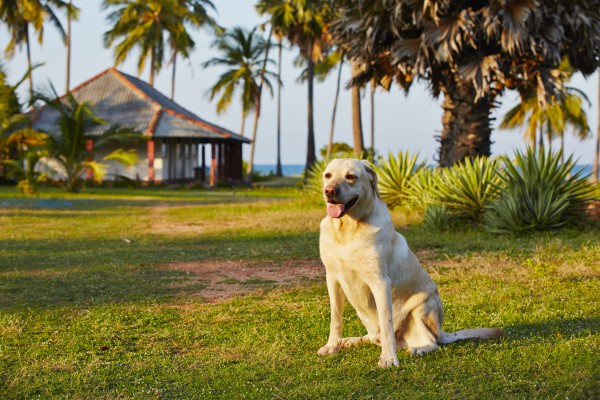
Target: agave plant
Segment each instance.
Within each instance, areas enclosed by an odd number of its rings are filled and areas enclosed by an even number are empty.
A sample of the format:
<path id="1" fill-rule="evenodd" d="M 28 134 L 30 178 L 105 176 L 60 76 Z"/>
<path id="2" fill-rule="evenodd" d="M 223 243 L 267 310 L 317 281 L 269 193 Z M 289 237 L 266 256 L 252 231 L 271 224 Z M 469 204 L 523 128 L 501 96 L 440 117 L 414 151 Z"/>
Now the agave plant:
<path id="1" fill-rule="evenodd" d="M 449 212 L 458 217 L 477 223 L 482 221 L 486 206 L 498 195 L 501 180 L 497 172 L 498 161 L 487 157 L 475 157 L 464 161 L 449 168 L 443 169 L 440 173 L 439 184 L 432 188 L 432 192 L 438 202 L 447 206 Z"/>
<path id="2" fill-rule="evenodd" d="M 524 153 L 516 152 L 514 162 L 507 161 L 500 177 L 504 183 L 500 196 L 492 204 L 489 212 L 486 216 L 486 225 L 491 231 L 500 232 L 521 232 L 531 230 L 543 230 L 559 228 L 571 220 L 576 216 L 581 215 L 586 203 L 593 198 L 594 186 L 588 181 L 589 175 L 584 175 L 582 170 L 574 171 L 575 162 L 571 155 L 565 162 L 561 163 L 562 151 L 554 152 L 536 152 L 529 149 Z"/>
<path id="3" fill-rule="evenodd" d="M 410 201 L 408 189 L 414 176 L 427 168 L 426 162 L 418 162 L 418 154 L 411 155 L 408 151 L 401 151 L 395 156 L 390 152 L 387 159 L 381 159 L 379 165 L 375 169 L 378 175 L 378 184 L 382 199 L 387 203 L 388 207 L 392 209 L 396 207 L 404 205 L 408 206 Z"/>
<path id="4" fill-rule="evenodd" d="M 438 203 L 437 198 L 435 194 L 435 190 L 440 183 L 441 169 L 433 168 L 423 168 L 411 178 L 407 187 L 406 188 L 406 201 L 410 208 L 417 210 L 427 210 L 429 207 Z"/>

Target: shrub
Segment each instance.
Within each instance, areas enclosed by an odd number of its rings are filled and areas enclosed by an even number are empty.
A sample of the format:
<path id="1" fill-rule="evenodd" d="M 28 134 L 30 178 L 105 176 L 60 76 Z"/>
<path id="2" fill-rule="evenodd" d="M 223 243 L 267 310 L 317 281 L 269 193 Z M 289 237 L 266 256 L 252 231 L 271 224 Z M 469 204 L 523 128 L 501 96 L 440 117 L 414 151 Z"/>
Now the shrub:
<path id="1" fill-rule="evenodd" d="M 498 194 L 501 180 L 497 173 L 498 161 L 487 157 L 475 157 L 464 161 L 449 168 L 441 170 L 438 183 L 432 189 L 432 194 L 437 202 L 446 206 L 449 213 L 457 217 L 476 223 L 482 222 L 486 207 Z"/>
<path id="2" fill-rule="evenodd" d="M 444 231 L 451 227 L 453 221 L 453 217 L 449 214 L 448 209 L 445 205 L 441 204 L 432 204 L 426 208 L 423 214 L 423 221 L 425 225 L 429 227 L 439 231 Z"/>
<path id="3" fill-rule="evenodd" d="M 378 186 L 382 198 L 387 204 L 390 209 L 400 206 L 410 206 L 410 201 L 409 188 L 414 177 L 427 168 L 425 162 L 418 162 L 418 154 L 412 155 L 407 151 L 402 152 L 398 152 L 396 157 L 391 153 L 389 153 L 387 160 L 381 158 L 379 165 L 375 167 L 378 177 Z"/>
<path id="4" fill-rule="evenodd" d="M 588 176 L 583 176 L 582 171 L 573 173 L 574 162 L 571 155 L 565 162 L 561 163 L 562 151 L 554 153 L 552 151 L 536 153 L 529 149 L 526 153 L 516 152 L 514 163 L 506 160 L 504 168 L 500 176 L 504 184 L 499 197 L 492 204 L 486 216 L 486 225 L 489 230 L 496 232 L 512 232 L 516 233 L 531 230 L 544 230 L 558 228 L 572 220 L 574 216 L 579 216 L 583 214 L 584 207 L 593 196 L 594 187 L 588 182 Z"/>
<path id="5" fill-rule="evenodd" d="M 410 208 L 420 211 L 425 210 L 432 205 L 439 203 L 435 194 L 435 188 L 439 185 L 441 170 L 436 168 L 423 168 L 411 178 L 406 188 L 406 201 Z"/>

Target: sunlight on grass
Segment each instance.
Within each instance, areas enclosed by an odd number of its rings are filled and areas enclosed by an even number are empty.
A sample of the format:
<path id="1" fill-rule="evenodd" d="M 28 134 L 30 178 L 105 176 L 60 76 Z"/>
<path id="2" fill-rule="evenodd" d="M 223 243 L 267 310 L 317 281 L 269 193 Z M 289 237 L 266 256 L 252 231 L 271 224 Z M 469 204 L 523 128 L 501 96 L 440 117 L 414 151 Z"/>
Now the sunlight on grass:
<path id="1" fill-rule="evenodd" d="M 233 262 L 231 268 L 268 262 L 272 267 L 306 260 L 318 263 L 318 225 L 325 212 L 320 205 L 297 196 L 297 189 L 262 189 L 241 193 L 155 189 L 116 190 L 93 189 L 80 196 L 66 197 L 53 190 L 43 191 L 37 199 L 20 199 L 4 188 L 0 189 L 0 378 L 0 398 L 240 398 L 386 398 L 597 398 L 600 392 L 597 381 L 600 371 L 597 355 L 600 350 L 599 276 L 600 238 L 597 226 L 514 237 L 466 229 L 457 232 L 433 233 L 417 223 L 418 218 L 393 212 L 393 219 L 439 287 L 445 307 L 445 331 L 481 326 L 502 327 L 509 337 L 499 341 L 454 343 L 420 358 L 401 353 L 399 369 L 381 370 L 376 367 L 379 350 L 376 346 L 357 347 L 326 358 L 316 356 L 317 349 L 326 341 L 329 321 L 328 299 L 323 274 L 317 280 L 301 279 L 294 285 L 282 287 L 272 278 L 253 275 L 216 280 L 223 286 L 239 286 L 248 292 L 216 303 L 207 303 L 202 294 L 212 284 L 193 268 L 174 268 L 179 263 Z M 351 307 L 345 307 L 345 335 L 361 335 L 365 331 Z"/>

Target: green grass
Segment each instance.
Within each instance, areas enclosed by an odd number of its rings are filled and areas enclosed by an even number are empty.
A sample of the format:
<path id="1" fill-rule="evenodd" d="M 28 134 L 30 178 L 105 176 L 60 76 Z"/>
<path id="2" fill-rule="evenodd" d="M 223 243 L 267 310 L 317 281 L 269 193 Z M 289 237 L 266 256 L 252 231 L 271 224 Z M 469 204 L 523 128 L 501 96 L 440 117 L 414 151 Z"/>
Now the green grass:
<path id="1" fill-rule="evenodd" d="M 319 204 L 299 197 L 297 189 L 275 189 L 206 191 L 151 189 L 95 189 L 76 196 L 45 188 L 37 198 L 22 199 L 10 187 L 0 189 L 0 398 L 142 398 L 376 398 L 427 399 L 600 398 L 600 230 L 596 226 L 522 236 L 503 236 L 472 230 L 432 232 L 417 224 L 404 225 L 413 219 L 394 213 L 394 220 L 439 286 L 446 313 L 444 326 L 447 331 L 480 326 L 501 327 L 509 337 L 491 342 L 468 341 L 448 345 L 421 358 L 399 353 L 400 367 L 381 371 L 377 366 L 379 347 L 364 345 L 324 358 L 315 354 L 327 338 L 329 317 L 328 300 L 324 279 L 281 288 L 266 278 L 223 279 L 223 284 L 243 284 L 252 293 L 219 303 L 206 303 L 201 294 L 207 282 L 176 266 L 183 262 L 291 263 L 318 259 L 318 224 L 325 212 Z M 363 335 L 364 329 L 350 306 L 345 312 L 345 335 Z"/>

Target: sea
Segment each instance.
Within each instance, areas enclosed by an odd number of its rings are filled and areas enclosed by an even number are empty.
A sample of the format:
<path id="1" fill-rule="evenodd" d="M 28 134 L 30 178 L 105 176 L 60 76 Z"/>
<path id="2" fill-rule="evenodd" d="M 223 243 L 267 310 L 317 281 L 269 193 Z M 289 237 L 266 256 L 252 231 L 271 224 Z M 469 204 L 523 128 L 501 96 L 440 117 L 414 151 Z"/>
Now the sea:
<path id="1" fill-rule="evenodd" d="M 303 176 L 304 170 L 305 165 L 289 164 L 283 164 L 282 167 L 282 172 L 284 176 Z M 276 165 L 264 164 L 254 164 L 254 171 L 266 176 L 270 175 L 274 175 L 276 170 Z M 574 172 L 578 172 L 579 170 L 583 170 L 582 176 L 591 175 L 593 168 L 591 164 L 577 164 L 574 168 Z"/>
<path id="2" fill-rule="evenodd" d="M 285 176 L 303 176 L 305 166 L 304 164 L 300 165 L 292 164 L 282 164 L 282 174 Z M 254 164 L 254 171 L 266 176 L 270 175 L 274 175 L 276 171 L 276 165 L 262 164 Z"/>

